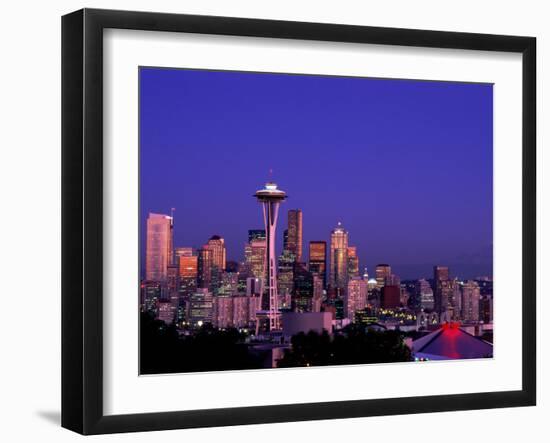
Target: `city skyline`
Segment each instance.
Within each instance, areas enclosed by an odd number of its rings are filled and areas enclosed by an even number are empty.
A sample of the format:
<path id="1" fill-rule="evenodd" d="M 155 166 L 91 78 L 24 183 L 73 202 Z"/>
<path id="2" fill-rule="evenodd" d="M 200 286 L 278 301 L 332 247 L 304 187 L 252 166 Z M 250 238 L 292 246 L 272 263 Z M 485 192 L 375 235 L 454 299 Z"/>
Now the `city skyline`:
<path id="1" fill-rule="evenodd" d="M 289 199 L 280 215 L 279 225 L 286 227 L 288 209 L 301 209 L 303 214 L 302 261 L 308 261 L 308 246 L 311 241 L 330 241 L 330 233 L 340 221 L 350 234 L 350 244 L 358 248 L 360 273 L 366 265 L 372 275 L 376 264 L 389 262 L 401 278 L 430 278 L 433 265 L 443 263 L 465 279 L 492 273 L 492 86 L 487 85 L 310 76 L 197 71 L 141 68 L 140 73 L 141 118 L 140 147 L 142 153 L 140 210 L 142 267 L 145 260 L 145 218 L 149 212 L 166 213 L 174 206 L 174 246 L 202 247 L 213 234 L 225 238 L 228 260 L 242 261 L 248 230 L 263 228 L 261 215 L 250 201 L 250 189 L 265 181 L 271 167 L 275 181 L 285 184 Z M 261 156 L 262 149 L 277 149 L 277 156 Z M 282 227 L 277 234 L 277 250 L 282 252 Z M 260 109 L 251 100 L 257 95 L 263 104 Z M 285 131 L 267 127 L 270 122 Z M 400 131 L 389 131 L 390 122 Z"/>

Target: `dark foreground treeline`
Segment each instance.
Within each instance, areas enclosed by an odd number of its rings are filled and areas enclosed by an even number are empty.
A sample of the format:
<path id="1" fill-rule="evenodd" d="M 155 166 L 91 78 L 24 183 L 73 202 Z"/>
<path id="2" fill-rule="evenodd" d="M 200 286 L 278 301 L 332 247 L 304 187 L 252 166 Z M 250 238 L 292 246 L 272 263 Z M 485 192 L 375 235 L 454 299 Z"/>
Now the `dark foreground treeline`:
<path id="1" fill-rule="evenodd" d="M 382 331 L 368 330 L 362 326 L 349 325 L 339 334 L 332 337 L 325 331 L 321 334 L 311 331 L 307 334 L 299 333 L 291 338 L 291 349 L 284 352 L 284 356 L 278 363 L 278 367 L 320 366 L 335 365 L 364 364 L 398 362 L 411 361 L 411 351 L 403 342 L 402 334 L 398 331 Z"/>
<path id="2" fill-rule="evenodd" d="M 265 352 L 252 351 L 248 345 L 244 343 L 245 335 L 235 329 L 219 330 L 207 324 L 192 335 L 180 337 L 175 327 L 153 318 L 150 314 L 142 313 L 140 324 L 140 374 L 149 374 L 233 370 L 267 368 Z M 394 331 L 375 331 L 352 325 L 333 337 L 325 332 L 321 334 L 315 332 L 301 333 L 292 337 L 290 349 L 285 350 L 284 356 L 278 363 L 278 367 L 294 367 L 397 362 L 411 361 L 410 349 L 404 344 L 401 333 Z"/>
<path id="3" fill-rule="evenodd" d="M 191 336 L 180 337 L 174 325 L 166 325 L 163 321 L 155 320 L 149 313 L 142 313 L 140 321 L 140 373 L 145 374 L 210 371 L 246 369 L 255 369 L 262 368 L 262 359 L 248 351 L 248 346 L 243 344 L 244 336 L 235 329 L 230 329 L 223 331 L 214 328 L 209 325 L 204 326 Z"/>

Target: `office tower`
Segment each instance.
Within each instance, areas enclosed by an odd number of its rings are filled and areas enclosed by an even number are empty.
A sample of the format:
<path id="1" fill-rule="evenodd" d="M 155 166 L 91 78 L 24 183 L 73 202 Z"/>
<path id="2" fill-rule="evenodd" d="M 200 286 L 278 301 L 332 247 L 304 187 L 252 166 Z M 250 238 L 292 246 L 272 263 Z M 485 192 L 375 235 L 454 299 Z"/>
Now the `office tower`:
<path id="1" fill-rule="evenodd" d="M 483 295 L 480 299 L 480 321 L 483 321 L 485 323 L 493 323 L 493 297 L 490 295 Z"/>
<path id="2" fill-rule="evenodd" d="M 189 302 L 188 314 L 187 317 L 189 322 L 192 327 L 199 327 L 207 323 L 212 323 L 213 319 L 213 312 L 214 310 L 212 293 L 206 288 L 198 288 L 191 296 Z"/>
<path id="3" fill-rule="evenodd" d="M 281 311 L 285 310 L 286 311 L 291 310 L 292 304 L 292 294 L 288 293 L 280 293 L 279 291 L 278 298 L 278 306 Z"/>
<path id="4" fill-rule="evenodd" d="M 348 264 L 348 234 L 339 221 L 336 228 L 331 232 L 330 251 L 330 271 L 329 286 L 337 296 L 343 295 L 347 288 L 348 276 L 347 268 Z"/>
<path id="5" fill-rule="evenodd" d="M 255 229 L 253 230 L 248 230 L 248 241 L 249 243 L 253 241 L 254 240 L 261 240 L 265 241 L 266 239 L 266 231 L 263 229 Z"/>
<path id="6" fill-rule="evenodd" d="M 480 319 L 480 289 L 478 283 L 472 280 L 469 280 L 463 285 L 462 290 L 462 317 L 464 321 L 471 322 L 478 322 Z"/>
<path id="7" fill-rule="evenodd" d="M 451 305 L 452 297 L 452 284 L 449 280 L 449 268 L 444 266 L 434 266 L 434 279 L 433 283 L 434 299 L 434 308 L 436 312 L 440 314 L 446 312 Z"/>
<path id="8" fill-rule="evenodd" d="M 368 282 L 369 278 L 369 276 L 368 271 L 366 266 L 364 269 L 363 278 L 362 276 L 363 280 L 364 280 Z"/>
<path id="9" fill-rule="evenodd" d="M 312 308 L 312 312 L 321 312 L 321 308 L 323 300 L 324 282 L 322 278 L 318 274 L 313 274 L 313 293 Z"/>
<path id="10" fill-rule="evenodd" d="M 168 297 L 172 297 L 175 292 L 176 294 L 180 286 L 179 273 L 179 266 L 174 264 L 170 264 L 167 269 L 167 283 Z"/>
<path id="11" fill-rule="evenodd" d="M 313 281 L 313 276 L 307 269 L 305 263 L 295 262 L 294 269 L 294 291 L 292 297 L 292 310 L 295 312 L 312 312 L 313 304 L 313 294 L 314 290 Z"/>
<path id="12" fill-rule="evenodd" d="M 178 247 L 176 248 L 175 249 L 175 255 L 177 258 L 184 257 L 189 257 L 193 256 L 193 248 L 191 247 Z"/>
<path id="13" fill-rule="evenodd" d="M 238 291 L 238 274 L 231 272 L 223 272 L 221 275 L 221 279 L 220 286 L 218 290 L 218 295 L 222 296 L 230 296 L 236 294 Z"/>
<path id="14" fill-rule="evenodd" d="M 143 281 L 140 286 L 141 309 L 145 312 L 151 311 L 155 311 L 157 309 L 157 305 L 161 300 L 166 299 L 166 287 L 160 283 L 156 281 Z"/>
<path id="15" fill-rule="evenodd" d="M 327 245 L 325 241 L 310 241 L 309 246 L 309 271 L 313 274 L 319 276 L 321 279 L 323 284 L 323 288 L 326 288 L 326 269 L 327 249 Z"/>
<path id="16" fill-rule="evenodd" d="M 224 239 L 217 235 L 213 235 L 203 247 L 203 249 L 208 249 L 212 251 L 212 265 L 216 267 L 220 272 L 224 270 L 226 266 L 226 250 L 225 246 Z"/>
<path id="17" fill-rule="evenodd" d="M 214 311 L 213 320 L 213 325 L 218 328 L 227 328 L 233 326 L 233 298 L 224 296 L 213 296 Z"/>
<path id="18" fill-rule="evenodd" d="M 355 312 L 366 308 L 367 304 L 368 286 L 367 288 L 368 282 L 362 278 L 354 277 L 348 281 L 348 288 L 344 297 L 344 316 L 354 323 L 355 319 Z"/>
<path id="19" fill-rule="evenodd" d="M 279 318 L 279 311 L 277 305 L 277 274 L 276 251 L 275 245 L 276 241 L 276 230 L 279 206 L 286 198 L 286 193 L 278 189 L 276 184 L 272 182 L 268 182 L 263 189 L 257 191 L 254 195 L 259 203 L 262 205 L 266 234 L 266 287 L 269 300 L 269 311 L 268 315 L 269 325 L 269 331 L 280 329 Z M 300 223 L 300 243 L 301 241 L 301 221 Z"/>
<path id="20" fill-rule="evenodd" d="M 163 321 L 167 324 L 173 323 L 175 317 L 176 311 L 176 307 L 169 301 L 162 301 L 164 302 L 159 302 L 158 307 L 158 311 L 157 318 L 162 321 Z"/>
<path id="21" fill-rule="evenodd" d="M 424 279 L 421 279 L 416 282 L 415 289 L 418 307 L 419 307 L 425 310 L 434 310 L 434 296 L 433 291 L 428 281 Z"/>
<path id="22" fill-rule="evenodd" d="M 400 306 L 400 296 L 401 292 L 399 286 L 390 285 L 386 285 L 382 287 L 381 294 L 381 307 L 384 309 L 390 309 L 395 308 Z"/>
<path id="23" fill-rule="evenodd" d="M 212 284 L 213 258 L 212 249 L 207 249 L 202 248 L 198 250 L 198 288 L 211 288 Z"/>
<path id="24" fill-rule="evenodd" d="M 267 255 L 266 240 L 253 240 L 245 246 L 245 266 L 248 276 L 258 278 L 265 279 L 266 271 L 266 259 Z"/>
<path id="25" fill-rule="evenodd" d="M 437 281 L 449 280 L 449 276 L 450 276 L 449 272 L 449 268 L 445 266 L 434 266 L 434 280 Z"/>
<path id="26" fill-rule="evenodd" d="M 292 209 L 288 211 L 288 236 L 286 245 L 286 249 L 294 254 L 296 258 L 296 261 L 301 262 L 302 260 L 302 211 L 298 209 Z"/>
<path id="27" fill-rule="evenodd" d="M 179 272 L 180 288 L 180 292 L 184 298 L 188 298 L 197 288 L 198 271 L 198 256 L 186 255 L 179 255 Z"/>
<path id="28" fill-rule="evenodd" d="M 359 261 L 357 253 L 357 248 L 354 246 L 349 246 L 347 249 L 348 261 L 347 265 L 348 269 L 348 279 L 353 279 L 351 278 L 359 277 Z"/>
<path id="29" fill-rule="evenodd" d="M 451 287 L 450 310 L 452 314 L 452 320 L 462 320 L 462 290 L 461 285 L 463 284 L 456 279 L 451 280 Z"/>
<path id="30" fill-rule="evenodd" d="M 289 251 L 284 250 L 278 261 L 278 288 L 279 294 L 285 295 L 289 295 L 293 293 L 294 285 L 294 269 L 295 257 L 293 253 Z"/>
<path id="31" fill-rule="evenodd" d="M 250 297 L 242 296 L 231 297 L 233 304 L 233 317 L 232 322 L 234 327 L 240 328 L 244 328 L 248 327 L 251 321 L 249 313 L 250 309 L 249 305 Z"/>
<path id="32" fill-rule="evenodd" d="M 249 296 L 256 296 L 261 297 L 264 291 L 264 280 L 260 278 L 250 277 L 246 279 L 246 295 Z"/>
<path id="33" fill-rule="evenodd" d="M 167 278 L 167 271 L 168 267 L 172 262 L 172 232 L 173 218 L 167 215 L 161 214 L 149 213 L 146 224 L 146 266 L 145 279 L 149 281 L 156 281 L 165 282 Z"/>
<path id="34" fill-rule="evenodd" d="M 393 273 L 386 279 L 386 280 L 385 284 L 387 285 L 400 286 L 401 282 L 401 280 L 399 276 Z"/>
<path id="35" fill-rule="evenodd" d="M 375 272 L 375 276 L 377 283 L 377 288 L 380 289 L 387 284 L 391 276 L 391 266 L 387 264 L 378 264 L 376 267 Z"/>

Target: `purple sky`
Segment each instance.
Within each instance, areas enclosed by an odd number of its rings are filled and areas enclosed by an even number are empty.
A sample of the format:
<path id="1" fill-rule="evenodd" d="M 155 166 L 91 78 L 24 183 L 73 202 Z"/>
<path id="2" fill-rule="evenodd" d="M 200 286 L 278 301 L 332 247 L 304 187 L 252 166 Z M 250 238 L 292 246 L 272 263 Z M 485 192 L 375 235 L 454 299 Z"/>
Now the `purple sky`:
<path id="1" fill-rule="evenodd" d="M 329 240 L 330 232 L 339 220 L 349 232 L 350 244 L 358 247 L 361 268 L 367 266 L 371 275 L 377 263 L 389 263 L 402 278 L 431 277 L 433 264 L 450 265 L 452 274 L 466 278 L 492 273 L 492 149 L 493 101 L 492 84 L 476 84 L 297 75 L 140 68 L 140 222 L 143 259 L 144 223 L 148 212 L 168 213 L 175 206 L 175 246 L 201 246 L 215 233 L 226 239 L 228 259 L 241 260 L 248 229 L 263 228 L 262 210 L 251 195 L 265 183 L 270 168 L 274 179 L 290 197 L 281 207 L 278 228 L 279 253 L 289 208 L 303 209 L 304 253 L 310 240 Z"/>

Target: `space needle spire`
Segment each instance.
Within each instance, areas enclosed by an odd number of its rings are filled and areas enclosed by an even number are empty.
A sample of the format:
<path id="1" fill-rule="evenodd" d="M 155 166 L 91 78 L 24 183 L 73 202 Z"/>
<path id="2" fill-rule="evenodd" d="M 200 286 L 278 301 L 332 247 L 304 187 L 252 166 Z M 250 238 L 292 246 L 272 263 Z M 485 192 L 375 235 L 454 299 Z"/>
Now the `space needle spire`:
<path id="1" fill-rule="evenodd" d="M 259 190 L 253 195 L 262 206 L 265 226 L 266 238 L 266 259 L 265 274 L 267 279 L 265 292 L 269 298 L 269 310 L 267 315 L 269 322 L 269 331 L 280 329 L 277 283 L 276 253 L 275 248 L 275 238 L 279 206 L 287 197 L 285 192 L 277 188 L 277 184 L 270 179 L 263 189 Z"/>

